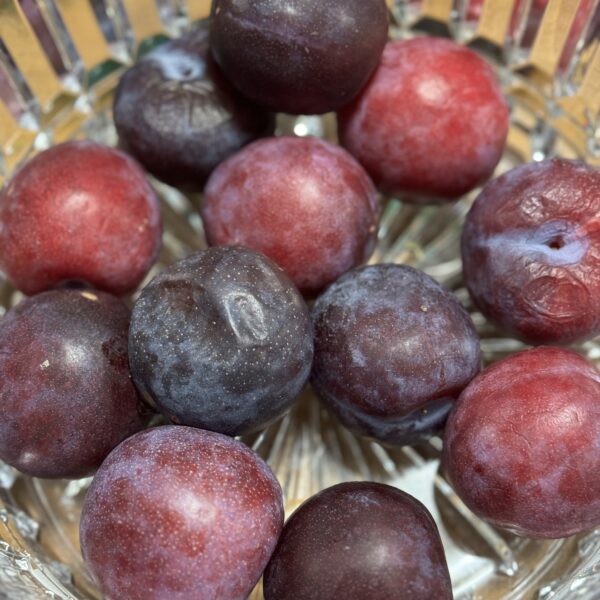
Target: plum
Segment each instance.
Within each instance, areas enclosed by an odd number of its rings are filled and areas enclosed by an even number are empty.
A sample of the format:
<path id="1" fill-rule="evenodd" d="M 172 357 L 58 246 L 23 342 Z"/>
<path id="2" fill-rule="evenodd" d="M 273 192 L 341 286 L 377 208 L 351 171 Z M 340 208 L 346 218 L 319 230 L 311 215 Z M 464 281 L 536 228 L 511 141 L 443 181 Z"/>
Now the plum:
<path id="1" fill-rule="evenodd" d="M 562 538 L 600 525 L 600 480 L 597 475 L 600 468 L 600 373 L 582 357 L 564 348 L 540 347 L 515 354 L 490 366 L 471 382 L 463 392 L 449 418 L 444 435 L 443 465 L 459 497 L 481 518 L 521 535 L 538 538 Z"/>
<path id="2" fill-rule="evenodd" d="M 146 169 L 162 181 L 193 191 L 201 191 L 212 170 L 223 160 L 251 141 L 272 133 L 274 129 L 274 117 L 244 98 L 225 80 L 210 54 L 208 26 L 200 25 L 180 38 L 162 45 L 146 55 L 123 75 L 116 90 L 113 109 L 114 119 L 121 144 L 144 165 Z"/>
<path id="3" fill-rule="evenodd" d="M 365 84 L 376 67 L 388 36 L 388 11 L 384 0 L 285 0 L 214 0 L 212 11 L 211 45 L 214 57 L 232 83 L 247 97 L 261 105 L 275 111 L 299 114 L 318 114 L 336 110 L 354 98 Z"/>
<path id="4" fill-rule="evenodd" d="M 209 180 L 201 212 L 208 241 L 211 245 L 240 244 L 264 253 L 282 267 L 304 295 L 314 296 L 348 270 L 360 264 L 370 256 L 375 244 L 379 210 L 376 191 L 367 173 L 345 150 L 321 140 L 310 138 L 278 137 L 255 142 L 219 166 Z"/>
<path id="5" fill-rule="evenodd" d="M 49 478 L 76 478 L 90 475 L 117 444 L 145 426 L 149 409 L 142 409 L 128 369 L 127 339 L 130 312 L 121 301 L 108 294 L 91 290 L 60 289 L 43 293 L 24 300 L 5 315 L 0 324 L 0 458 L 28 475 Z"/>
<path id="6" fill-rule="evenodd" d="M 309 376 L 313 352 L 312 330 L 307 306 L 285 273 L 267 258 L 246 248 L 231 246 L 212 248 L 196 253 L 168 267 L 150 282 L 134 305 L 129 338 L 130 363 L 135 383 L 144 394 L 155 402 L 159 409 L 175 422 L 234 435 L 250 433 L 280 417 L 290 406 Z"/>
<path id="7" fill-rule="evenodd" d="M 240 442 L 223 435 L 182 426 L 165 426 L 148 430 L 131 437 L 114 450 L 99 469 L 85 498 L 80 527 L 81 548 L 86 565 L 107 600 L 191 600 L 245 600 L 259 579 L 275 547 L 283 525 L 282 489 L 268 466 L 255 453 Z"/>
<path id="8" fill-rule="evenodd" d="M 522 165 L 502 175 L 485 186 L 467 216 L 462 237 L 462 250 L 464 277 L 474 301 L 483 314 L 515 336 L 531 343 L 569 343 L 600 334 L 600 171 L 581 162 L 555 158 L 536 163 Z"/>
<path id="9" fill-rule="evenodd" d="M 18 170 L 0 194 L 0 268 L 16 288 L 29 295 L 49 289 L 66 280 L 73 279 L 85 280 L 97 288 L 119 295 L 135 290 L 157 258 L 161 240 L 161 220 L 158 200 L 143 171 L 135 161 L 120 151 L 87 141 L 73 141 L 57 145 L 37 155 Z"/>
<path id="10" fill-rule="evenodd" d="M 509 111 L 498 82 L 491 67 L 473 51 L 449 40 L 423 37 L 387 43 L 377 71 L 357 99 L 338 113 L 338 126 L 341 143 L 359 160 L 382 192 L 400 197 L 407 202 L 439 203 L 456 199 L 485 181 L 493 172 L 502 155 L 508 131 Z"/>
<path id="11" fill-rule="evenodd" d="M 277 546 L 264 574 L 264 590 L 265 600 L 396 600 L 400 597 L 415 600 L 451 600 L 453 596 L 448 569 L 443 548 L 436 525 L 426 508 L 414 498 L 388 485 L 370 482 L 349 482 L 330 487 L 310 498 L 298 508 L 286 523 Z"/>
<path id="12" fill-rule="evenodd" d="M 315 337 L 315 352 L 312 380 L 316 393 L 346 426 L 360 433 L 391 444 L 412 444 L 423 440 L 440 431 L 455 398 L 479 371 L 481 362 L 479 340 L 473 323 L 457 298 L 424 273 L 407 266 L 380 264 L 353 270 L 334 283 L 316 302 L 312 312 Z"/>

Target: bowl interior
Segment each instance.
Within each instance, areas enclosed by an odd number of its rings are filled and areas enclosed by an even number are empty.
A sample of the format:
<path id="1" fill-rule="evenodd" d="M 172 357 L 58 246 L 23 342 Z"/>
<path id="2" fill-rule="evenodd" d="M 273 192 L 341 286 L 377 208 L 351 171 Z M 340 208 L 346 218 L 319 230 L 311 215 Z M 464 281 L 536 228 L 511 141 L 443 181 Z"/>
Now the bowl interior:
<path id="1" fill-rule="evenodd" d="M 417 447 L 391 448 L 357 437 L 338 424 L 320 405 L 308 386 L 291 412 L 262 433 L 243 439 L 270 463 L 284 490 L 287 514 L 315 492 L 341 481 L 374 480 L 397 486 L 421 500 L 432 513 L 440 529 L 457 599 L 597 598 L 594 591 L 600 584 L 596 564 L 600 557 L 600 530 L 557 541 L 536 541 L 514 536 L 483 523 L 465 507 L 439 471 L 441 439 Z M 115 2 L 32 2 L 28 13 L 26 3 L 0 1 L 0 143 L 3 149 L 0 177 L 7 177 L 24 159 L 47 146 L 68 139 L 88 138 L 116 146 L 117 142 L 110 111 L 113 90 L 120 74 L 140 50 L 144 51 L 207 14 L 209 2 Z M 525 162 L 556 155 L 599 163 L 597 118 L 598 100 L 589 79 L 600 73 L 600 49 L 593 29 L 600 2 L 594 1 L 571 55 L 561 67 L 562 51 L 547 33 L 559 17 L 573 22 L 577 13 L 569 3 L 551 0 L 536 33 L 526 33 L 532 2 L 485 1 L 480 17 L 469 19 L 470 2 L 424 1 L 394 3 L 391 36 L 396 38 L 427 34 L 450 35 L 478 50 L 494 64 L 511 104 L 512 118 L 507 147 L 496 174 Z M 98 592 L 85 571 L 78 547 L 78 522 L 83 498 L 90 480 L 48 481 L 23 477 L 6 465 L 0 465 L 0 598 L 99 598 Z M 384 208 L 378 244 L 370 262 L 399 262 L 420 268 L 457 294 L 477 324 L 486 364 L 525 347 L 504 335 L 477 313 L 463 285 L 459 247 L 462 222 L 478 190 L 449 206 L 417 207 L 402 203 L 402 198 L 381 198 Z M 165 231 L 160 258 L 147 280 L 171 262 L 207 246 L 196 207 L 198 199 L 154 181 L 162 202 Z M 297 117 L 279 115 L 277 134 L 313 135 L 336 141 L 335 116 Z M 46 62 L 35 80 L 31 72 L 36 60 L 24 61 L 16 53 L 34 38 Z M 0 282 L 0 314 L 23 297 L 4 281 Z M 576 348 L 597 364 L 600 360 L 600 345 L 595 339 Z M 16 40 L 14 27 L 30 35 Z M 251 598 L 262 598 L 259 586 Z"/>

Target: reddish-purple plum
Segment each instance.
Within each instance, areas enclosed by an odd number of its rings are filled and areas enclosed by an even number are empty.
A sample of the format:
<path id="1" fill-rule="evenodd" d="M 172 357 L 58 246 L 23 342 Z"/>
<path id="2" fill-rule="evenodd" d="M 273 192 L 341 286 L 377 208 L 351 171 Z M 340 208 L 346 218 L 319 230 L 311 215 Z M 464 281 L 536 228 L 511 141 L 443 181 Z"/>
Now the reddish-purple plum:
<path id="1" fill-rule="evenodd" d="M 388 33 L 388 11 L 384 0 L 250 0 L 214 0 L 212 9 L 211 44 L 214 57 L 233 84 L 246 96 L 257 103 L 275 111 L 302 114 L 319 114 L 338 109 L 352 100 L 366 83 L 376 67 L 386 42 Z"/>
<path id="2" fill-rule="evenodd" d="M 213 169 L 223 160 L 246 144 L 260 137 L 272 134 L 275 120 L 268 112 L 252 104 L 238 93 L 223 77 L 210 55 L 208 40 L 209 33 L 207 26 L 199 26 L 182 37 L 160 46 L 145 56 L 123 75 L 115 94 L 113 112 L 121 144 L 143 164 L 148 171 L 165 182 L 192 190 L 201 190 Z"/>
<path id="3" fill-rule="evenodd" d="M 0 458 L 28 475 L 49 478 L 76 478 L 89 475 L 118 443 L 144 427 L 146 420 L 129 373 L 127 347 L 127 340 L 130 312 L 121 301 L 105 293 L 88 290 L 63 289 L 43 293 L 23 301 L 3 317 L 0 323 Z"/>
<path id="4" fill-rule="evenodd" d="M 297 509 L 287 522 L 264 575 L 264 600 L 396 600 L 403 598 L 414 600 L 452 600 L 453 594 L 443 547 L 436 525 L 426 508 L 414 498 L 391 486 L 370 482 L 352 482 L 337 485 L 324 490 L 309 499 Z"/>
<path id="5" fill-rule="evenodd" d="M 353 270 L 338 280 L 317 300 L 312 313 L 315 338 L 315 351 L 312 382 L 317 394 L 345 425 L 355 431 L 391 444 L 413 444 L 440 431 L 455 398 L 480 370 L 479 340 L 474 325 L 457 298 L 424 273 L 407 266 L 380 264 Z"/>
<path id="6" fill-rule="evenodd" d="M 462 393 L 448 421 L 445 433 L 443 462 L 450 480 L 461 498 L 479 517 L 524 536 L 543 538 L 565 537 L 600 525 L 600 451 L 600 373 L 582 357 L 566 349 L 542 347 L 514 354 L 484 370 Z"/>
<path id="7" fill-rule="evenodd" d="M 345 150 L 321 140 L 310 138 L 278 137 L 255 142 L 219 166 L 210 178 L 201 210 L 208 242 L 212 245 L 240 244 L 265 254 L 282 267 L 305 295 L 314 296 L 348 270 L 364 262 L 370 255 L 375 244 L 379 212 L 376 191 L 367 173 Z"/>
<path id="8" fill-rule="evenodd" d="M 226 246 L 198 252 L 168 267 L 145 287 L 133 309 L 129 340 L 130 362 L 135 383 L 173 422 L 212 430 L 231 435 L 240 435 L 260 429 L 281 416 L 291 405 L 309 376 L 313 352 L 312 330 L 307 306 L 290 280 L 280 268 L 264 256 L 242 247 Z"/>
<path id="9" fill-rule="evenodd" d="M 464 277 L 473 299 L 484 315 L 517 337 L 532 343 L 569 343 L 600 334 L 600 171 L 584 163 L 557 158 L 517 167 L 486 185 L 467 216 L 463 232 L 462 247 Z"/>
<path id="10" fill-rule="evenodd" d="M 473 189 L 490 177 L 502 155 L 508 131 L 508 107 L 494 73 L 490 66 L 473 51 L 452 41 L 429 36 L 387 43 L 379 67 L 366 87 L 355 101 L 339 113 L 338 123 L 341 142 L 364 166 L 380 190 L 408 201 L 421 203 L 450 201 Z"/>
<path id="11" fill-rule="evenodd" d="M 180 426 L 166 426 L 147 430 L 128 439 L 114 450 L 99 469 L 85 498 L 80 527 L 81 548 L 86 564 L 106 600 L 225 600 L 245 600 L 258 581 L 275 547 L 283 525 L 283 508 L 281 488 L 270 469 L 262 459 L 242 443 L 221 434 Z"/>
<path id="12" fill-rule="evenodd" d="M 97 288 L 119 295 L 132 291 L 142 281 L 157 257 L 161 240 L 161 221 L 158 200 L 143 171 L 137 163 L 120 151 L 87 141 L 74 141 L 55 146 L 37 155 L 23 166 L 0 193 L 0 268 L 16 288 L 29 295 L 49 289 L 66 280 L 85 280 Z"/>

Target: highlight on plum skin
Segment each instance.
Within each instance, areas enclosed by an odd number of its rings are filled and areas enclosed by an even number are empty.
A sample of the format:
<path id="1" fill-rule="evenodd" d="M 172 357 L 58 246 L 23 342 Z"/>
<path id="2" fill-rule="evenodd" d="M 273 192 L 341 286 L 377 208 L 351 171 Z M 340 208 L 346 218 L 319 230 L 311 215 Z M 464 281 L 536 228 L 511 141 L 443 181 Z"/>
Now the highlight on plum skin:
<path id="1" fill-rule="evenodd" d="M 315 340 L 315 352 L 311 382 L 318 396 L 346 426 L 358 433 L 395 445 L 415 444 L 440 432 L 454 400 L 479 371 L 481 363 L 479 340 L 473 322 L 456 297 L 424 273 L 407 266 L 390 264 L 378 264 L 353 270 L 334 283 L 316 302 L 312 311 Z"/>
<path id="2" fill-rule="evenodd" d="M 462 236 L 462 252 L 464 277 L 474 302 L 486 317 L 516 337 L 532 343 L 570 343 L 598 335 L 600 331 L 600 171 L 581 162 L 555 158 L 536 163 L 521 165 L 487 184 L 467 215 Z"/>
<path id="3" fill-rule="evenodd" d="M 349 482 L 327 488 L 304 502 L 287 521 L 277 546 L 264 574 L 264 600 L 338 600 L 342 598 L 357 600 L 395 600 L 400 597 L 415 600 L 452 600 L 453 594 L 442 543 L 435 522 L 425 507 L 413 497 L 390 486 L 372 482 Z"/>
<path id="4" fill-rule="evenodd" d="M 43 293 L 24 300 L 4 316 L 0 324 L 0 458 L 29 476 L 49 478 L 76 478 L 90 475 L 114 447 L 127 437 L 144 428 L 148 411 L 142 410 L 128 368 L 127 340 L 130 312 L 120 300 L 102 292 L 63 289 Z"/>
<path id="5" fill-rule="evenodd" d="M 114 450 L 99 469 L 85 498 L 80 527 L 81 548 L 86 565 L 105 597 L 110 600 L 152 600 L 201 598 L 205 600 L 243 600 L 248 596 L 260 577 L 275 547 L 283 525 L 283 504 L 281 487 L 265 462 L 244 444 L 224 435 L 183 426 L 165 426 L 147 430 L 128 439 Z"/>
<path id="6" fill-rule="evenodd" d="M 214 57 L 230 81 L 246 96 L 257 103 L 277 112 L 300 114 L 320 114 L 335 110 L 351 101 L 366 83 L 376 67 L 388 37 L 388 10 L 384 0 L 295 0 L 289 3 L 277 0 L 217 0 L 212 4 L 211 23 L 211 46 Z"/>
<path id="7" fill-rule="evenodd" d="M 0 267 L 12 284 L 27 295 L 35 294 L 72 279 L 85 280 L 97 288 L 118 295 L 135 290 L 155 261 L 161 244 L 161 220 L 158 200 L 143 171 L 135 161 L 120 151 L 89 141 L 72 141 L 57 145 L 35 156 L 16 172 L 9 183 L 0 193 Z"/>
<path id="8" fill-rule="evenodd" d="M 201 191 L 209 175 L 219 163 L 251 141 L 274 132 L 274 116 L 245 99 L 225 79 L 210 55 L 208 26 L 199 25 L 182 37 L 162 45 L 143 57 L 123 75 L 115 93 L 113 113 L 121 144 L 153 174 L 165 182 L 190 190 Z"/>
<path id="9" fill-rule="evenodd" d="M 443 466 L 457 493 L 471 510 L 481 518 L 520 535 L 536 538 L 560 538 L 583 532 L 600 524 L 600 481 L 597 476 L 600 466 L 598 443 L 600 439 L 600 373 L 581 356 L 567 349 L 540 347 L 517 353 L 490 366 L 474 379 L 461 395 L 447 423 L 444 438 Z"/>
<path id="10" fill-rule="evenodd" d="M 257 141 L 226 161 L 217 168 L 208 182 L 201 211 L 208 242 L 212 245 L 241 244 L 267 255 L 283 268 L 303 294 L 313 297 L 344 273 L 368 259 L 375 245 L 379 214 L 377 193 L 368 175 L 352 156 L 341 148 L 314 138 L 279 137 Z"/>
<path id="11" fill-rule="evenodd" d="M 134 305 L 129 340 L 130 363 L 134 381 L 142 393 L 153 400 L 161 411 L 174 422 L 216 431 L 230 435 L 240 435 L 257 431 L 280 417 L 290 408 L 309 376 L 313 354 L 313 338 L 308 308 L 291 281 L 282 270 L 265 256 L 239 246 L 223 246 L 198 252 L 166 268 L 147 285 Z"/>
<path id="12" fill-rule="evenodd" d="M 338 128 L 341 144 L 353 154 L 365 168 L 381 191 L 415 203 L 441 203 L 454 200 L 486 181 L 492 174 L 502 155 L 508 133 L 509 117 L 508 106 L 492 68 L 473 51 L 452 41 L 428 37 L 419 37 L 414 39 L 390 42 L 386 45 L 379 67 L 357 99 L 338 113 Z"/>

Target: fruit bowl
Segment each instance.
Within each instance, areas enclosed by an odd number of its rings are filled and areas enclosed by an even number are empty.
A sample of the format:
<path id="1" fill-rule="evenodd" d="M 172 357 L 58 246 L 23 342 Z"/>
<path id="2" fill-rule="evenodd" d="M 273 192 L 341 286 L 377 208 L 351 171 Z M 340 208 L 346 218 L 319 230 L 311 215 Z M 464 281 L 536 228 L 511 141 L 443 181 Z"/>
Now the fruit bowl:
<path id="1" fill-rule="evenodd" d="M 600 530 L 562 540 L 538 541 L 516 537 L 482 522 L 460 501 L 440 471 L 440 438 L 416 447 L 390 448 L 356 436 L 334 421 L 307 387 L 290 413 L 261 433 L 243 439 L 271 465 L 284 490 L 287 515 L 316 491 L 343 481 L 372 480 L 391 484 L 417 497 L 429 508 L 440 528 L 457 599 L 600 599 Z M 112 94 L 121 73 L 140 54 L 209 15 L 209 0 L 114 0 L 70 1 L 0 0 L 0 184 L 25 159 L 48 146 L 70 139 L 90 138 L 111 145 L 118 143 L 111 116 Z M 511 104 L 511 124 L 507 147 L 496 173 L 504 172 L 520 163 L 552 156 L 582 159 L 600 166 L 600 2 L 596 0 L 512 0 L 398 0 L 389 3 L 392 16 L 391 37 L 403 38 L 421 35 L 449 36 L 477 50 L 495 65 Z M 85 570 L 78 547 L 78 524 L 83 497 L 90 480 L 60 481 L 25 478 L 6 465 L 0 465 L 0 598 L 17 599 L 55 598 L 68 600 L 100 597 Z M 481 337 L 486 365 L 525 347 L 489 324 L 475 309 L 462 282 L 459 242 L 463 218 L 477 193 L 477 189 L 453 205 L 421 207 L 401 203 L 401 198 L 386 198 L 377 247 L 370 261 L 406 263 L 422 269 L 458 295 L 473 317 Z M 154 181 L 162 202 L 165 229 L 161 257 L 147 279 L 172 262 L 206 246 L 196 198 Z M 278 116 L 277 133 L 336 139 L 335 117 Z M 3 281 L 0 285 L 1 312 L 15 305 L 22 296 Z M 594 339 L 575 348 L 600 366 L 600 345 Z M 261 599 L 260 585 L 250 598 Z"/>

